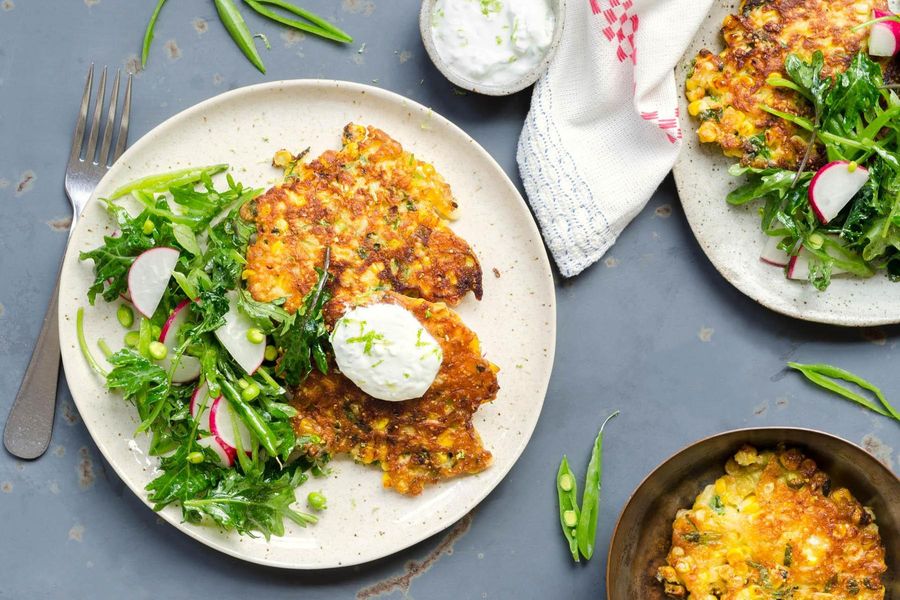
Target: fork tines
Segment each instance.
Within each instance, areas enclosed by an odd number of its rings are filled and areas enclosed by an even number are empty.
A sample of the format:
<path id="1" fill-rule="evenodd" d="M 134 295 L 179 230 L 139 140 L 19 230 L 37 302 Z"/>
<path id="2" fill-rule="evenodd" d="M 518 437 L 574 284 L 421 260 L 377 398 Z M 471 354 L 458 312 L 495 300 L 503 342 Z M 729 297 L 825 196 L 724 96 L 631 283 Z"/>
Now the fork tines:
<path id="1" fill-rule="evenodd" d="M 94 66 L 92 62 L 88 72 L 69 159 L 70 163 L 74 161 L 87 162 L 103 167 L 111 166 L 122 154 L 126 146 L 129 121 L 133 76 L 129 73 L 122 104 L 119 125 L 115 137 L 115 148 L 110 156 L 117 111 L 120 82 L 120 70 L 117 68 L 108 102 L 106 98 L 107 66 L 103 67 L 95 97 L 89 131 L 85 140 L 85 129 L 92 97 Z M 105 104 L 107 111 L 101 139 L 100 137 L 100 124 L 103 119 L 103 110 Z M 99 152 L 96 144 L 100 138 Z"/>

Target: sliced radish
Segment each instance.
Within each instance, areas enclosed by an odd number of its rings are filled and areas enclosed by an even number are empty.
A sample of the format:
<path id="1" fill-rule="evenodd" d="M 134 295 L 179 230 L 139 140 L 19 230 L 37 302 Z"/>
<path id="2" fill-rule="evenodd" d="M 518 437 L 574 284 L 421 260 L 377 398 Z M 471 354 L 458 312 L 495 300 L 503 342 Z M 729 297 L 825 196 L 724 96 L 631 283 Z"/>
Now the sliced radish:
<path id="1" fill-rule="evenodd" d="M 225 451 L 236 456 L 237 446 L 236 434 L 240 436 L 241 447 L 249 455 L 252 442 L 250 432 L 241 420 L 235 418 L 228 400 L 221 396 L 213 402 L 209 417 L 211 432 L 222 445 Z"/>
<path id="2" fill-rule="evenodd" d="M 808 281 L 810 273 L 809 265 L 813 256 L 806 248 L 802 247 L 796 256 L 792 256 L 788 264 L 787 275 L 788 279 Z M 838 275 L 847 272 L 834 265 L 831 272 L 832 275 Z"/>
<path id="3" fill-rule="evenodd" d="M 209 415 L 212 407 L 216 399 L 209 398 L 207 385 L 204 383 L 197 387 L 191 397 L 189 406 L 192 417 L 199 423 L 199 430 L 208 432 L 211 431 L 210 419 Z M 203 406 L 202 415 L 200 412 L 201 406 Z"/>
<path id="4" fill-rule="evenodd" d="M 777 247 L 783 238 L 781 237 L 766 235 L 762 251 L 760 256 L 760 260 L 767 264 L 779 267 L 784 267 L 788 265 L 790 257 L 788 253 Z"/>
<path id="5" fill-rule="evenodd" d="M 190 300 L 184 300 L 172 312 L 162 327 L 159 341 L 165 345 L 168 351 L 165 358 L 160 362 L 167 372 L 171 365 L 171 360 L 178 345 L 178 333 L 180 329 L 186 322 L 190 315 Z M 176 383 L 184 383 L 196 379 L 200 374 L 200 361 L 192 356 L 182 355 L 177 367 L 172 376 L 172 381 Z"/>
<path id="6" fill-rule="evenodd" d="M 131 265 L 128 275 L 128 293 L 136 309 L 148 318 L 152 316 L 160 302 L 175 268 L 179 257 L 178 249 L 165 247 L 151 248 L 139 255 Z"/>
<path id="7" fill-rule="evenodd" d="M 264 361 L 265 343 L 256 344 L 248 340 L 247 335 L 248 330 L 255 327 L 254 322 L 237 307 L 237 294 L 230 291 L 228 295 L 229 303 L 229 310 L 225 316 L 225 324 L 215 331 L 215 335 L 239 365 L 249 374 L 253 374 Z"/>
<path id="8" fill-rule="evenodd" d="M 869 170 L 846 161 L 834 161 L 822 167 L 813 178 L 809 186 L 808 195 L 810 204 L 819 220 L 825 225 L 838 214 L 865 184 L 869 176 Z"/>
<path id="9" fill-rule="evenodd" d="M 890 57 L 897 53 L 900 48 L 900 21 L 890 20 L 873 23 L 870 30 L 870 35 L 868 43 L 868 51 L 870 55 L 881 57 Z M 893 16 L 892 12 L 875 9 L 872 16 L 876 19 Z"/>
<path id="10" fill-rule="evenodd" d="M 220 440 L 215 436 L 210 435 L 202 437 L 197 440 L 197 444 L 206 448 L 212 449 L 218 457 L 221 465 L 228 467 L 233 465 L 236 455 L 233 451 L 229 452 L 222 444 Z"/>

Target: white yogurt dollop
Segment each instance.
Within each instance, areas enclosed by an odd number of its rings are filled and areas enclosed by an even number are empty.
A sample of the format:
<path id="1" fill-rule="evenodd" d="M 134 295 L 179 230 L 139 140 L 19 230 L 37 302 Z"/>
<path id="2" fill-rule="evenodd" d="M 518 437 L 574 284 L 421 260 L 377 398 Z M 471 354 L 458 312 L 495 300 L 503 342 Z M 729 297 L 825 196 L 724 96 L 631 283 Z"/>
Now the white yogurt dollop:
<path id="1" fill-rule="evenodd" d="M 437 0 L 433 11 L 432 34 L 435 47 L 441 59 L 453 70 L 465 78 L 477 83 L 500 85 L 515 83 L 542 60 L 553 39 L 555 17 L 548 0 Z"/>
<path id="2" fill-rule="evenodd" d="M 340 371 L 363 391 L 374 398 L 390 401 L 401 401 L 423 396 L 435 379 L 443 360 L 441 347 L 414 315 L 404 308 L 394 304 L 379 303 L 351 309 L 336 322 L 331 338 L 336 361 Z"/>

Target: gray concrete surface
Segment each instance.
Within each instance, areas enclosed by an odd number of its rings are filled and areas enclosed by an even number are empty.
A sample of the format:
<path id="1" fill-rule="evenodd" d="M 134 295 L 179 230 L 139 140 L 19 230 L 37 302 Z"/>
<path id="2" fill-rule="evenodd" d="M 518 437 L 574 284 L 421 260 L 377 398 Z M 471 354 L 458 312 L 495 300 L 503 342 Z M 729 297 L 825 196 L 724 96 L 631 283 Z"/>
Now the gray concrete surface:
<path id="1" fill-rule="evenodd" d="M 453 528 L 393 557 L 347 570 L 301 573 L 262 568 L 218 554 L 157 520 L 105 465 L 78 416 L 63 379 L 54 441 L 47 455 L 34 463 L 23 463 L 0 451 L 0 598 L 366 598 L 383 589 L 382 598 L 602 598 L 607 544 L 616 518 L 631 491 L 656 464 L 688 442 L 726 429 L 759 425 L 793 425 L 820 428 L 864 445 L 897 470 L 900 430 L 896 424 L 811 388 L 796 375 L 782 373 L 785 360 L 833 362 L 880 383 L 891 398 L 900 398 L 896 348 L 900 329 L 848 330 L 802 323 L 775 315 L 742 296 L 716 273 L 692 238 L 670 177 L 604 260 L 573 281 L 558 281 L 559 333 L 556 363 L 542 417 L 524 455 L 503 483 L 465 520 Z M 0 21 L 0 419 L 5 417 L 25 369 L 64 244 L 68 207 L 61 185 L 75 111 L 89 61 L 132 69 L 152 2 L 128 0 L 1 0 Z M 432 107 L 478 139 L 516 181 L 515 146 L 529 100 L 528 92 L 504 100 L 457 94 L 429 63 L 417 33 L 417 3 L 411 0 L 302 0 L 301 4 L 334 19 L 358 39 L 350 48 L 308 37 L 287 35 L 279 26 L 248 16 L 252 29 L 267 33 L 273 50 L 263 52 L 269 74 L 259 75 L 236 50 L 218 21 L 211 0 L 170 1 L 160 20 L 149 66 L 136 77 L 132 140 L 174 113 L 225 90 L 266 80 L 312 77 L 346 79 L 386 87 Z M 553 477 L 561 454 L 567 453 L 581 473 L 600 420 L 614 408 L 623 412 L 607 431 L 602 511 L 597 554 L 589 564 L 573 567 L 558 530 Z"/>

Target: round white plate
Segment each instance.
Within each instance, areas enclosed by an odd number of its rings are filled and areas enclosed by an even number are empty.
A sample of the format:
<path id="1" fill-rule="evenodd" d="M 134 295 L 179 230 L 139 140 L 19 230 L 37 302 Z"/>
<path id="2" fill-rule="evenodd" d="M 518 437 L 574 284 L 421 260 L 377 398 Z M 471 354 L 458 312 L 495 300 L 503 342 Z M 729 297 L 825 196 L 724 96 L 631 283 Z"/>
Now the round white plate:
<path id="1" fill-rule="evenodd" d="M 484 269 L 484 298 L 480 303 L 469 295 L 456 310 L 480 337 L 485 355 L 501 367 L 499 396 L 477 412 L 474 422 L 495 461 L 485 472 L 436 485 L 414 498 L 381 488 L 381 469 L 356 465 L 346 457 L 333 459 L 330 477 L 311 480 L 297 490 L 302 506 L 309 491 L 322 490 L 329 503 L 318 524 L 304 529 L 287 522 L 287 535 L 267 541 L 182 522 L 180 508 L 170 505 L 160 515 L 174 526 L 207 545 L 238 558 L 271 566 L 305 569 L 345 566 L 370 561 L 400 551 L 451 525 L 478 504 L 501 481 L 523 451 L 538 419 L 551 372 L 555 346 L 555 295 L 549 263 L 538 230 L 520 194 L 492 157 L 458 127 L 417 103 L 381 89 L 351 83 L 319 80 L 298 80 L 264 84 L 234 90 L 201 103 L 165 121 L 133 145 L 103 179 L 79 221 L 66 254 L 61 279 L 59 318 L 62 356 L 69 385 L 84 422 L 101 452 L 128 486 L 146 503 L 145 485 L 153 478 L 157 460 L 146 455 L 147 437 L 132 437 L 138 421 L 133 406 L 108 391 L 82 358 L 76 341 L 75 316 L 78 307 L 86 307 L 85 324 L 89 345 L 95 350 L 98 337 L 120 347 L 124 332 L 115 317 L 116 306 L 98 299 L 96 307 L 89 307 L 85 292 L 93 278 L 92 263 L 78 261 L 78 252 L 98 246 L 113 227 L 98 198 L 135 177 L 190 166 L 228 162 L 237 181 L 259 187 L 273 185 L 281 174 L 270 165 L 274 151 L 283 148 L 298 150 L 311 146 L 311 156 L 339 147 L 342 128 L 350 121 L 378 126 L 424 160 L 431 161 L 450 184 L 460 207 L 460 218 L 451 227 L 473 246 Z"/>
<path id="2" fill-rule="evenodd" d="M 848 326 L 870 326 L 900 322 L 900 287 L 881 273 L 867 279 L 839 276 L 834 278 L 826 292 L 819 292 L 809 284 L 786 279 L 782 269 L 760 262 L 759 256 L 764 238 L 759 226 L 758 202 L 742 207 L 731 207 L 725 201 L 725 195 L 742 181 L 728 174 L 727 169 L 736 159 L 724 157 L 716 145 L 699 143 L 696 133 L 698 122 L 688 114 L 683 88 L 686 76 L 698 51 L 704 47 L 718 53 L 722 48 L 721 25 L 726 15 L 737 12 L 737 2 L 717 0 L 676 70 L 676 80 L 684 131 L 684 146 L 674 169 L 676 183 L 686 217 L 700 245 L 717 270 L 732 284 L 749 297 L 772 310 L 792 317 L 810 321 Z"/>

